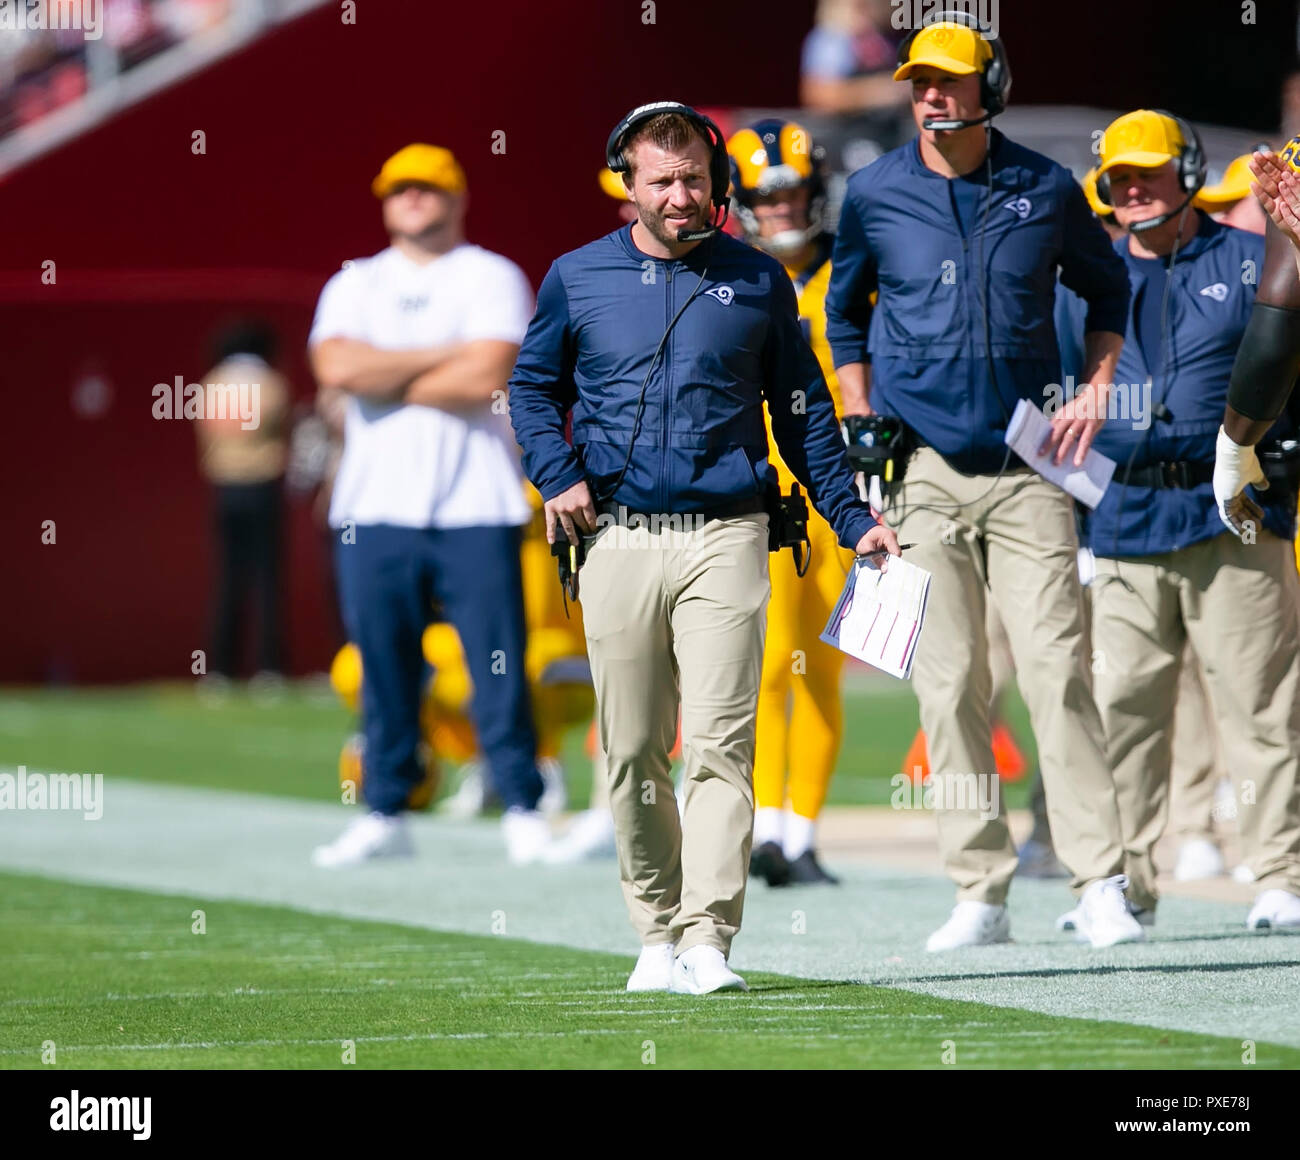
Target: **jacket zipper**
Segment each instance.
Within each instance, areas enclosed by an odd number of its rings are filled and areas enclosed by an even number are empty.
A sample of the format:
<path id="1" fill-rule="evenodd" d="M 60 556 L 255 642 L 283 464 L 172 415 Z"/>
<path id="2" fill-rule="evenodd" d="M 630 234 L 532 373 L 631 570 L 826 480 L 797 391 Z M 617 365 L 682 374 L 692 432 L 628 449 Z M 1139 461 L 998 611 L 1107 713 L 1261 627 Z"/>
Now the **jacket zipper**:
<path id="1" fill-rule="evenodd" d="M 671 411 L 671 365 L 673 336 L 669 334 L 664 350 L 662 363 L 664 380 L 662 409 L 661 414 L 661 457 L 659 479 L 657 511 L 667 512 L 668 481 L 667 476 L 668 449 L 670 438 L 669 426 Z M 666 281 L 665 323 L 666 328 L 671 324 L 672 314 L 672 297 L 673 267 L 665 261 Z"/>

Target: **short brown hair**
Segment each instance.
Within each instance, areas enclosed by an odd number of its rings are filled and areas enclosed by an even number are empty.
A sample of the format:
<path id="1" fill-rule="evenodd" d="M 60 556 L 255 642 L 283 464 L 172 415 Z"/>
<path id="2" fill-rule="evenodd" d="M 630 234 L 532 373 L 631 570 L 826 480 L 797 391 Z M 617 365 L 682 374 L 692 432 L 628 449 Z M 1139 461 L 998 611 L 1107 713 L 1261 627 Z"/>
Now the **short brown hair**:
<path id="1" fill-rule="evenodd" d="M 622 144 L 622 152 L 628 163 L 625 179 L 630 179 L 634 172 L 634 152 L 636 145 L 647 139 L 662 149 L 682 149 L 689 145 L 693 138 L 702 141 L 708 150 L 712 151 L 712 144 L 700 125 L 680 113 L 663 113 L 653 117 L 635 130 Z"/>

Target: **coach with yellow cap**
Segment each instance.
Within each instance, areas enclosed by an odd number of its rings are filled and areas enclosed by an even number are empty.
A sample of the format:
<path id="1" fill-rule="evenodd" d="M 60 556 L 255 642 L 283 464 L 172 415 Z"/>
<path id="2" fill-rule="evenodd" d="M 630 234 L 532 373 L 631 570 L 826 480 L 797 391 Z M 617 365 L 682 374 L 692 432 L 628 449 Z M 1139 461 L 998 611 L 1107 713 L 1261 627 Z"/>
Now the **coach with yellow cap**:
<path id="1" fill-rule="evenodd" d="M 1081 536 L 1096 558 L 1096 576 L 1091 585 L 1094 684 L 1127 837 L 1130 902 L 1152 922 L 1157 898 L 1153 850 L 1165 827 L 1171 760 L 1170 737 L 1181 666 L 1201 662 L 1227 762 L 1245 795 L 1237 808 L 1244 857 L 1259 885 L 1250 927 L 1300 926 L 1300 803 L 1296 796 L 1300 751 L 1300 587 L 1290 550 L 1296 507 L 1296 483 L 1280 476 L 1260 497 L 1264 519 L 1245 543 L 1222 524 L 1212 488 L 1216 439 L 1234 359 L 1256 299 L 1256 279 L 1243 275 L 1264 265 L 1264 238 L 1215 221 L 1195 207 L 1205 179 L 1205 158 L 1193 127 L 1170 113 L 1143 109 L 1116 118 L 1103 134 L 1097 191 L 1128 235 L 1114 244 L 1127 269 L 1132 295 L 1111 415 L 1094 444 L 1120 466 L 1096 510 L 1083 513 Z M 1295 433 L 1286 415 L 1268 435 L 1273 444 Z"/>
<path id="2" fill-rule="evenodd" d="M 347 395 L 344 449 L 332 496 L 329 523 L 337 531 L 336 560 L 345 623 L 362 656 L 366 743 L 364 789 L 368 810 L 335 841 L 314 852 L 319 867 L 344 867 L 378 857 L 412 853 L 403 814 L 412 789 L 422 779 L 420 712 L 424 667 L 421 639 L 436 600 L 459 635 L 473 684 L 472 713 L 479 743 L 507 812 L 503 824 L 508 857 L 517 864 L 539 859 L 550 838 L 547 824 L 536 808 L 542 790 L 528 690 L 520 564 L 521 527 L 530 521 L 516 446 L 505 409 L 499 406 L 533 307 L 532 290 L 518 266 L 465 240 L 466 178 L 456 158 L 446 148 L 413 143 L 390 157 L 372 183 L 392 245 L 376 255 L 346 263 L 322 291 L 308 344 L 320 389 Z"/>
<path id="3" fill-rule="evenodd" d="M 986 123 L 1004 107 L 1010 87 L 1010 66 L 1000 41 L 963 16 L 948 13 L 902 42 L 895 79 L 909 83 L 918 139 L 887 154 L 850 179 L 840 219 L 827 304 L 828 332 L 847 414 L 874 412 L 898 419 L 919 446 L 887 503 L 885 519 L 916 547 L 908 558 L 933 574 L 926 625 L 915 656 L 914 678 L 936 791 L 936 807 L 944 865 L 958 887 L 958 906 L 926 944 L 933 951 L 1008 940 L 1006 896 L 1018 859 L 1005 819 L 956 794 L 958 780 L 996 777 L 989 719 L 991 686 L 984 610 L 991 599 L 1006 627 L 1039 748 L 1048 812 L 1060 860 L 1071 869 L 1089 941 L 1099 947 L 1144 937 L 1125 905 L 1121 824 L 1086 665 L 1073 514 L 1069 498 L 1013 456 L 1003 441 L 1010 417 L 1020 399 L 1041 408 L 1061 368 L 1052 317 L 1057 279 L 1075 290 L 1087 304 L 1085 381 L 1108 383 L 1122 340 L 1128 293 L 1123 267 L 1068 170 L 1012 142 Z M 1081 461 L 1099 426 L 1093 386 L 1054 416 L 1048 446 L 1058 461 Z"/>

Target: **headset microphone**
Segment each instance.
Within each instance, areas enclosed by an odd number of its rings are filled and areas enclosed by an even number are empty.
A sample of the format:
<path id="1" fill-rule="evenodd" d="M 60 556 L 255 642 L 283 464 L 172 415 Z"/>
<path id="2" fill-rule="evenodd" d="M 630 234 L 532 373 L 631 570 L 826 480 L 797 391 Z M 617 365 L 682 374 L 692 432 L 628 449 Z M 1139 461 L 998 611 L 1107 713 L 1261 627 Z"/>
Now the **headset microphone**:
<path id="1" fill-rule="evenodd" d="M 1127 228 L 1130 233 L 1139 234 L 1160 227 L 1180 214 L 1189 206 L 1195 195 L 1191 194 L 1180 205 L 1168 212 L 1143 221 L 1131 223 Z"/>
<path id="2" fill-rule="evenodd" d="M 987 112 L 984 116 L 972 119 L 943 119 L 925 118 L 922 122 L 922 128 L 928 131 L 951 131 L 963 129 L 986 123 L 991 120 L 993 114 Z"/>

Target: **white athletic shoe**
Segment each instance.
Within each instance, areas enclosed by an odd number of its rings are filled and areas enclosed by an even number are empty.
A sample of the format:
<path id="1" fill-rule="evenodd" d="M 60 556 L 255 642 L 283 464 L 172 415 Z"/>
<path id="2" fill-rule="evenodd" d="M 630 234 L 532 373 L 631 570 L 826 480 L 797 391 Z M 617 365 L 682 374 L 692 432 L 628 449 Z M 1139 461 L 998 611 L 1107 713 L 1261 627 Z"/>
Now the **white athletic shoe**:
<path id="1" fill-rule="evenodd" d="M 562 766 L 556 758 L 539 758 L 536 764 L 543 783 L 543 792 L 537 803 L 536 809 L 548 817 L 552 817 L 564 811 L 567 805 L 567 791 Z"/>
<path id="2" fill-rule="evenodd" d="M 1097 880 L 1087 887 L 1073 913 L 1076 937 L 1099 949 L 1123 943 L 1145 941 L 1146 931 L 1133 912 L 1123 892 L 1129 881 L 1127 875 L 1117 875 L 1106 879 Z"/>
<path id="3" fill-rule="evenodd" d="M 1156 921 L 1156 911 L 1154 907 L 1138 909 L 1132 903 L 1126 900 L 1130 912 L 1140 925 L 1147 928 L 1154 928 Z M 1064 932 L 1076 932 L 1078 928 L 1078 906 L 1060 916 L 1055 922 L 1056 930 Z M 1077 941 L 1089 941 L 1086 935 L 1078 934 Z"/>
<path id="4" fill-rule="evenodd" d="M 927 952 L 939 952 L 969 946 L 989 945 L 1010 942 L 1010 925 L 1006 907 L 969 900 L 958 902 L 946 923 L 929 936 L 926 945 Z"/>
<path id="5" fill-rule="evenodd" d="M 521 866 L 539 861 L 551 840 L 550 822 L 539 812 L 514 807 L 507 811 L 502 820 L 502 827 L 508 860 L 512 865 Z"/>
<path id="6" fill-rule="evenodd" d="M 485 769 L 482 762 L 475 760 L 464 765 L 461 781 L 455 793 L 451 795 L 438 807 L 440 812 L 457 819 L 467 819 L 475 817 L 483 812 L 487 803 L 488 792 L 485 780 Z"/>
<path id="7" fill-rule="evenodd" d="M 1193 837 L 1185 840 L 1180 845 L 1173 875 L 1176 881 L 1185 882 L 1212 879 L 1224 875 L 1226 870 L 1222 853 L 1216 844 L 1204 837 Z"/>
<path id="8" fill-rule="evenodd" d="M 705 945 L 696 945 L 675 958 L 670 988 L 673 993 L 701 995 L 723 990 L 748 991 L 748 986 L 742 978 L 730 970 L 725 958 L 718 949 Z"/>
<path id="9" fill-rule="evenodd" d="M 352 821 L 340 837 L 330 844 L 317 847 L 313 852 L 312 863 L 321 868 L 337 868 L 354 865 L 380 857 L 409 857 L 415 854 L 404 815 L 385 815 L 372 812 Z"/>
<path id="10" fill-rule="evenodd" d="M 668 991 L 671 987 L 674 972 L 675 954 L 675 943 L 650 945 L 642 948 L 634 970 L 626 983 L 627 992 Z"/>
<path id="11" fill-rule="evenodd" d="M 615 832 L 612 814 L 608 809 L 591 809 L 582 812 L 575 817 L 564 834 L 549 845 L 543 855 L 542 860 L 549 864 L 568 864 L 592 859 L 611 858 L 616 855 Z"/>
<path id="12" fill-rule="evenodd" d="M 1286 890 L 1280 889 L 1270 889 L 1260 892 L 1248 917 L 1246 925 L 1251 930 L 1300 927 L 1300 897 Z"/>

